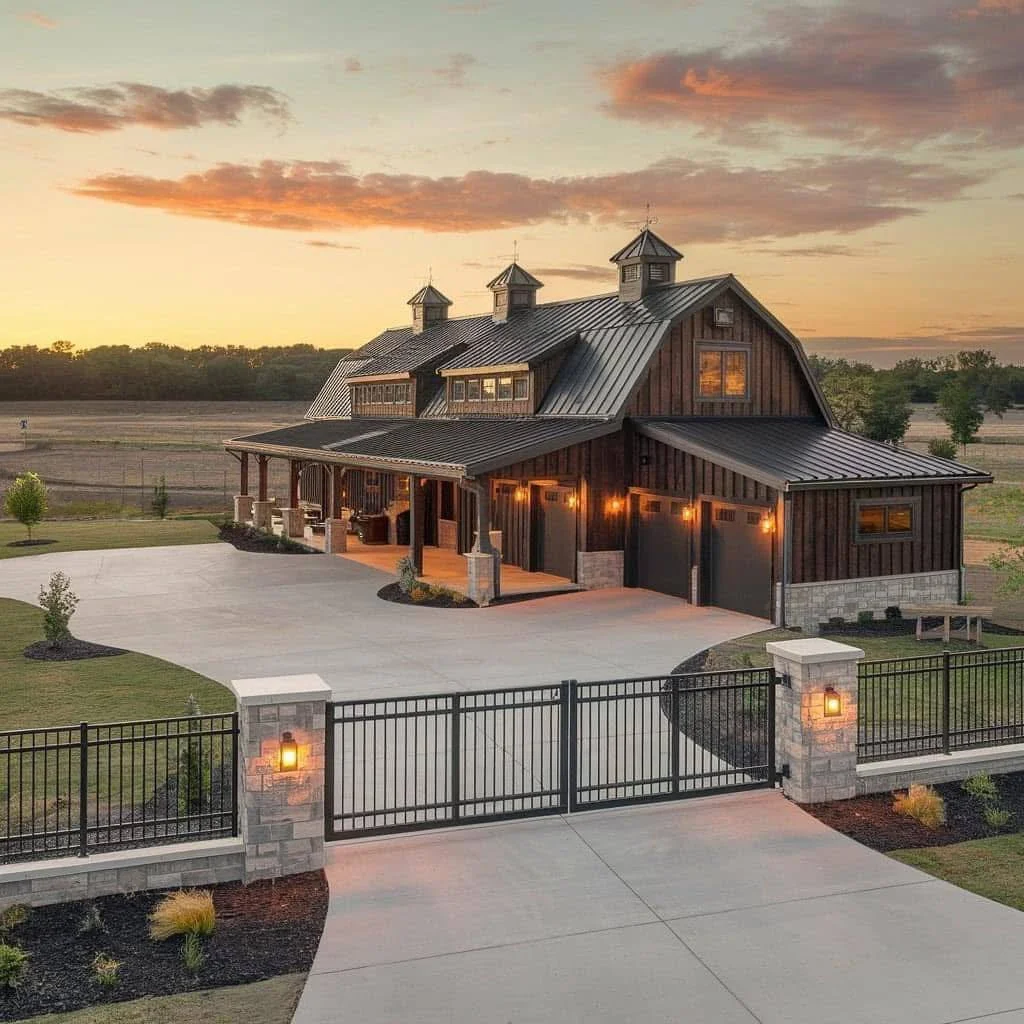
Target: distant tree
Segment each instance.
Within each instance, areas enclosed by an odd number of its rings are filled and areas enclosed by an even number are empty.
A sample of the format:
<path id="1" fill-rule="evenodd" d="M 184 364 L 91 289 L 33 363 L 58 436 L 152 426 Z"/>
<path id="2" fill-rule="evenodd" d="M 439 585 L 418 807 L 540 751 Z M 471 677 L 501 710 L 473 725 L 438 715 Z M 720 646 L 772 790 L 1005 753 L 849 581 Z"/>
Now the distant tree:
<path id="1" fill-rule="evenodd" d="M 945 385 L 939 394 L 938 415 L 949 428 L 952 442 L 965 452 L 967 445 L 975 439 L 977 432 L 984 420 L 984 412 L 980 397 L 962 381 L 954 381 Z"/>
<path id="2" fill-rule="evenodd" d="M 838 424 L 842 429 L 853 432 L 859 432 L 863 429 L 865 416 L 871 404 L 872 384 L 871 377 L 867 374 L 860 372 L 848 363 L 831 369 L 822 381 L 822 390 Z"/>
<path id="3" fill-rule="evenodd" d="M 879 441 L 897 443 L 903 440 L 909 426 L 912 412 L 907 390 L 899 381 L 889 377 L 874 381 L 867 407 L 863 414 L 863 433 L 866 437 Z"/>
<path id="4" fill-rule="evenodd" d="M 1024 588 L 1024 545 L 1008 546 L 996 554 L 991 556 L 987 560 L 987 565 L 1002 577 L 999 589 L 1002 593 L 1010 595 L 1020 593 Z"/>
<path id="5" fill-rule="evenodd" d="M 954 441 L 949 438 L 933 438 L 928 441 L 927 449 L 930 455 L 940 458 L 952 460 L 956 458 L 957 452 L 957 447 Z"/>
<path id="6" fill-rule="evenodd" d="M 154 489 L 151 505 L 152 511 L 162 520 L 166 518 L 169 502 L 169 496 L 166 484 L 165 476 L 161 475 Z"/>
<path id="7" fill-rule="evenodd" d="M 47 511 L 47 492 L 44 483 L 36 473 L 29 471 L 17 477 L 6 493 L 4 503 L 5 512 L 23 524 L 27 528 L 29 541 L 32 537 L 32 528 L 42 521 Z"/>
<path id="8" fill-rule="evenodd" d="M 38 600 L 44 611 L 44 633 L 51 647 L 59 647 L 70 637 L 69 622 L 79 602 L 78 597 L 71 591 L 69 578 L 61 571 L 52 574 L 47 585 L 40 588 Z"/>

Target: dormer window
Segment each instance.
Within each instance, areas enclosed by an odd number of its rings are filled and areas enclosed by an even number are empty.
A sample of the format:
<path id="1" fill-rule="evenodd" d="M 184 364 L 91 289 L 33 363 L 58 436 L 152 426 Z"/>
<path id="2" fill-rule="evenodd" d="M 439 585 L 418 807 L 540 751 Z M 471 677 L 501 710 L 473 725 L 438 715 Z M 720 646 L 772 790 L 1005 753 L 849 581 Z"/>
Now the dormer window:
<path id="1" fill-rule="evenodd" d="M 468 401 L 479 401 L 481 398 L 481 381 L 478 379 L 471 379 L 467 381 L 467 392 L 466 396 Z"/>
<path id="2" fill-rule="evenodd" d="M 529 379 L 525 376 L 519 376 L 514 379 L 513 386 L 513 399 L 517 401 L 526 401 L 529 397 Z"/>
<path id="3" fill-rule="evenodd" d="M 496 389 L 497 383 L 495 378 L 490 377 L 482 379 L 482 400 L 492 402 L 496 400 Z"/>
<path id="4" fill-rule="evenodd" d="M 452 401 L 464 401 L 466 397 L 466 382 L 463 380 L 454 380 L 452 383 Z"/>
<path id="5" fill-rule="evenodd" d="M 499 401 L 511 401 L 513 398 L 513 378 L 510 376 L 498 378 L 498 386 L 497 397 Z"/>

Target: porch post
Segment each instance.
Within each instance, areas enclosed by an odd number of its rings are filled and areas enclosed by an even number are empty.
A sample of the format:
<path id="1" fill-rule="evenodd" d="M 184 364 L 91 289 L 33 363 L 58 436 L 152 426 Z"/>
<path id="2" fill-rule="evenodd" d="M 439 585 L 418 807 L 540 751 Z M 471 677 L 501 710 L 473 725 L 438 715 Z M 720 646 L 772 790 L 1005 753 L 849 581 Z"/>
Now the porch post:
<path id="1" fill-rule="evenodd" d="M 329 554 L 342 553 L 347 550 L 347 538 L 349 522 L 347 514 L 342 513 L 341 484 L 345 474 L 345 467 L 331 464 L 328 468 L 329 472 L 327 484 L 330 512 L 326 515 L 325 532 L 325 552 Z"/>
<path id="2" fill-rule="evenodd" d="M 464 556 L 467 561 L 468 596 L 479 605 L 486 606 L 500 595 L 501 555 L 492 544 L 490 531 L 491 517 L 490 479 L 485 475 L 473 482 L 467 481 L 465 486 L 474 492 L 476 497 L 476 535 L 472 550 Z"/>
<path id="3" fill-rule="evenodd" d="M 257 455 L 257 462 L 258 482 L 257 499 L 253 505 L 253 525 L 258 529 L 269 530 L 271 525 L 271 503 L 267 498 L 268 485 L 267 481 L 268 475 L 268 465 L 269 457 L 265 455 Z"/>
<path id="4" fill-rule="evenodd" d="M 249 494 L 248 463 L 248 452 L 238 453 L 240 468 L 240 487 L 239 492 L 234 499 L 233 517 L 235 522 L 247 523 L 252 519 L 253 509 L 253 499 Z"/>
<path id="5" fill-rule="evenodd" d="M 409 556 L 418 575 L 423 573 L 423 550 L 425 506 L 424 488 L 417 475 L 410 475 L 409 479 L 410 521 L 410 552 Z"/>
<path id="6" fill-rule="evenodd" d="M 241 496 L 249 496 L 249 456 L 247 452 L 242 452 L 240 455 L 240 488 L 239 492 Z"/>
<path id="7" fill-rule="evenodd" d="M 282 533 L 288 537 L 302 537 L 304 533 L 304 518 L 302 510 L 299 505 L 299 485 L 302 468 L 302 462 L 298 460 L 289 460 L 289 506 L 281 509 L 282 525 Z"/>

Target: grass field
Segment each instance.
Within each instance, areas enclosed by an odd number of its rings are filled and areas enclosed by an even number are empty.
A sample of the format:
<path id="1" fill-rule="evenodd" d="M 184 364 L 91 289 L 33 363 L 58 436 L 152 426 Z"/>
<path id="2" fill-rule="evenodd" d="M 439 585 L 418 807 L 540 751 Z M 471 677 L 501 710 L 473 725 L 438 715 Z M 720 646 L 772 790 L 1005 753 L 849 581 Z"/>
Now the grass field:
<path id="1" fill-rule="evenodd" d="M 31 1018 L 24 1024 L 166 1024 L 170 1022 L 187 1021 L 192 1024 L 289 1024 L 301 993 L 305 978 L 305 974 L 290 974 L 255 983 L 171 996 L 142 999 L 96 1007 L 65 1014 L 54 1014 Z"/>
<path id="2" fill-rule="evenodd" d="M 53 540 L 52 544 L 33 546 L 9 546 L 13 542 L 24 540 L 27 535 L 24 527 L 18 522 L 0 521 L 0 559 L 35 555 L 53 552 L 206 543 L 218 541 L 217 527 L 209 519 L 173 520 L 116 519 L 87 521 L 71 520 L 65 521 L 53 520 L 44 522 L 33 531 L 33 538 Z"/>

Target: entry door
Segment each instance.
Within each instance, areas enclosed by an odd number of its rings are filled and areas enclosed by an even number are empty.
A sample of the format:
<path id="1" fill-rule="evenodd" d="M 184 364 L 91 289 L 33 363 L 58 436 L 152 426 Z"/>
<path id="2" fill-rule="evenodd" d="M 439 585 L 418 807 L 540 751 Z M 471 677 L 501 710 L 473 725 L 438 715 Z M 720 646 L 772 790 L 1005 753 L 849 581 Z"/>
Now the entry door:
<path id="1" fill-rule="evenodd" d="M 689 599 L 690 527 L 683 517 L 684 500 L 658 495 L 633 495 L 637 541 L 637 561 L 636 586 Z"/>
<path id="2" fill-rule="evenodd" d="M 535 491 L 536 528 L 534 534 L 536 541 L 536 558 L 535 563 L 537 570 L 570 579 L 575 579 L 576 549 L 576 510 L 572 497 L 575 492 L 571 488 L 552 486 L 536 486 Z"/>
<path id="3" fill-rule="evenodd" d="M 762 529 L 763 518 L 770 512 L 761 508 L 710 502 L 710 521 L 708 528 L 710 551 L 706 565 L 709 573 L 709 604 L 763 618 L 770 618 L 771 598 L 771 556 L 772 534 Z"/>

